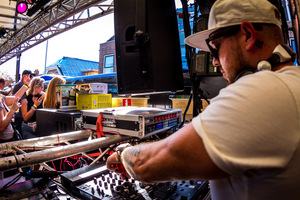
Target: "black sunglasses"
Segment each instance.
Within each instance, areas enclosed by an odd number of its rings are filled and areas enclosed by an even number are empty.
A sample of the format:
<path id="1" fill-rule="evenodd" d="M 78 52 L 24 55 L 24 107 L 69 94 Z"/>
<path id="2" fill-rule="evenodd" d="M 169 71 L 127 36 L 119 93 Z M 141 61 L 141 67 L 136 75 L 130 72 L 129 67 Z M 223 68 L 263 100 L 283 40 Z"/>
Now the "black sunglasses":
<path id="1" fill-rule="evenodd" d="M 240 28 L 240 25 L 234 25 L 236 26 L 232 26 L 220 29 L 217 33 L 210 37 L 205 40 L 208 47 L 210 51 L 212 56 L 217 59 L 218 59 L 219 56 L 218 51 L 217 49 L 213 47 L 210 43 L 214 40 L 220 38 L 224 36 L 227 36 L 235 34 Z"/>

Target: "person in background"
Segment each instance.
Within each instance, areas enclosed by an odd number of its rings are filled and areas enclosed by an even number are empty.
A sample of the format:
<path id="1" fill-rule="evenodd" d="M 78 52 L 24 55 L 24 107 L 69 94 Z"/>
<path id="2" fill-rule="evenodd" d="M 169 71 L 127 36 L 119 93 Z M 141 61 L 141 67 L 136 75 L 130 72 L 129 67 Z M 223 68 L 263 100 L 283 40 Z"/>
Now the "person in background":
<path id="1" fill-rule="evenodd" d="M 209 106 L 189 123 L 167 138 L 155 142 L 126 147 L 119 147 L 107 160 L 107 168 L 118 173 L 123 177 L 130 176 L 137 180 L 150 183 L 183 180 L 209 180 L 212 200 L 235 200 L 256 199 L 265 200 L 300 199 L 300 67 L 293 64 L 295 55 L 284 43 L 281 27 L 281 18 L 279 10 L 267 0 L 216 0 L 210 11 L 208 23 L 208 29 L 194 34 L 186 38 L 185 43 L 193 47 L 211 52 L 213 57 L 213 64 L 219 67 L 229 85 L 220 91 L 219 95 L 212 99 Z M 121 162 L 126 172 L 122 172 Z"/>
<path id="2" fill-rule="evenodd" d="M 30 82 L 35 75 L 35 74 L 30 71 L 32 70 L 25 70 L 22 72 L 22 76 L 19 82 L 16 83 L 13 89 L 12 95 L 13 94 L 14 95 L 23 85 L 29 82 L 30 84 Z"/>
<path id="3" fill-rule="evenodd" d="M 23 138 L 26 139 L 32 138 L 36 137 L 36 109 L 40 108 L 44 108 L 42 106 L 43 100 L 45 97 L 45 93 L 43 92 L 44 86 L 44 79 L 38 77 L 34 77 L 31 82 L 29 88 L 29 89 L 26 94 L 26 98 L 21 100 L 21 110 L 23 118 L 22 127 Z"/>
<path id="4" fill-rule="evenodd" d="M 53 78 L 52 78 L 48 85 L 46 93 L 46 96 L 43 103 L 43 108 L 56 108 L 57 99 L 56 96 L 56 85 L 63 84 L 67 83 L 66 82 L 66 80 L 64 78 L 60 77 L 55 77 Z"/>
<path id="5" fill-rule="evenodd" d="M 5 96 L 1 94 L 0 95 L 0 143 L 3 143 L 13 141 L 13 138 L 14 130 L 11 123 L 12 119 L 14 115 L 15 111 L 19 109 L 21 105 L 20 106 L 19 99 L 21 98 L 28 88 L 28 87 L 25 83 L 14 96 Z M 11 105 L 10 109 L 7 107 Z"/>
<path id="6" fill-rule="evenodd" d="M 13 88 L 8 89 L 10 90 L 4 91 L 4 89 L 6 86 L 6 82 L 4 78 L 0 77 L 0 94 L 6 95 L 4 96 L 10 95 L 10 94 L 13 89 Z"/>
<path id="7" fill-rule="evenodd" d="M 19 82 L 16 83 L 13 89 L 12 94 L 13 95 L 25 84 L 29 85 L 31 80 L 32 80 L 33 76 L 35 76 L 35 74 L 30 71 L 32 70 L 25 70 L 22 72 L 22 76 Z M 16 112 L 15 116 L 15 120 L 14 125 L 17 130 L 18 130 L 21 135 L 23 135 L 22 132 L 22 123 L 23 119 L 22 114 L 19 108 L 18 112 Z M 20 99 L 20 101 L 26 97 L 26 94 L 24 94 Z"/>

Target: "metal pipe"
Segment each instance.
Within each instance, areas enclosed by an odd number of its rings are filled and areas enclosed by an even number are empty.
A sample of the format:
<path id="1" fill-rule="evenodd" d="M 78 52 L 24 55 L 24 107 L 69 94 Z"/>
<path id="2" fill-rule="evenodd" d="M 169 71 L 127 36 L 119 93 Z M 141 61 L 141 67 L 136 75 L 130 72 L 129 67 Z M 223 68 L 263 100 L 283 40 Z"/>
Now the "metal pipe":
<path id="1" fill-rule="evenodd" d="M 11 142 L 4 143 L 0 144 L 0 154 L 14 153 L 13 147 L 16 146 L 22 149 L 22 146 L 27 146 L 25 147 L 32 146 L 33 149 L 35 145 L 36 146 L 50 145 L 54 144 L 63 143 L 67 141 L 71 141 L 81 139 L 87 138 L 94 132 L 91 130 L 83 130 L 79 131 L 75 131 L 61 134 L 51 135 L 52 136 L 39 137 L 31 139 L 22 140 Z"/>
<path id="2" fill-rule="evenodd" d="M 57 171 L 48 165 L 49 164 L 44 163 L 40 163 L 40 167 L 41 166 L 45 168 L 49 171 Z"/>
<path id="3" fill-rule="evenodd" d="M 85 152 L 81 152 L 81 154 L 82 154 L 88 158 L 93 161 L 94 159 L 86 153 Z M 66 142 L 65 143 L 69 145 L 72 143 Z"/>
<path id="4" fill-rule="evenodd" d="M 81 152 L 86 152 L 94 150 L 100 148 L 107 147 L 112 144 L 118 143 L 124 140 L 120 135 L 110 135 L 112 136 L 94 139 L 89 141 L 85 141 L 70 145 L 64 146 L 60 146 L 56 148 L 39 151 L 34 152 L 25 154 L 9 156 L 8 157 L 0 158 L 0 170 L 4 170 L 36 164 L 44 162 L 49 161 L 60 159 L 66 157 L 75 155 Z"/>
<path id="5" fill-rule="evenodd" d="M 26 152 L 25 152 L 21 149 L 19 149 L 19 148 L 15 146 L 16 147 L 12 147 L 19 153 L 22 154 L 26 154 Z"/>
<path id="6" fill-rule="evenodd" d="M 21 146 L 22 150 L 37 151 L 42 150 L 54 148 L 58 147 L 56 146 L 22 146 L 24 145 Z"/>
<path id="7" fill-rule="evenodd" d="M 100 155 L 94 160 L 93 161 L 90 165 L 92 165 L 99 161 L 110 149 L 111 151 L 111 146 L 109 147 L 102 153 L 100 154 L 102 155 Z"/>
<path id="8" fill-rule="evenodd" d="M 55 171 L 55 170 L 45 163 L 41 163 L 39 164 L 50 171 Z M 21 149 L 17 148 L 19 147 L 14 147 L 14 148 L 17 152 L 22 154 L 26 154 L 26 152 Z"/>

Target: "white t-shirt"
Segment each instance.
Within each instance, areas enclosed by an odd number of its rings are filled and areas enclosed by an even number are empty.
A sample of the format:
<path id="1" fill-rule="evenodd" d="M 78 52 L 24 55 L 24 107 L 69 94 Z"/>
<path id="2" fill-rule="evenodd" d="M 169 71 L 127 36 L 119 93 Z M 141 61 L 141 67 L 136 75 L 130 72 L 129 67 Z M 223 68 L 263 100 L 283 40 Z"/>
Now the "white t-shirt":
<path id="1" fill-rule="evenodd" d="M 300 67 L 290 66 L 275 72 L 267 71 L 258 72 L 251 75 L 244 76 L 234 83 L 221 90 L 219 95 L 212 100 L 210 105 L 206 108 L 204 112 L 194 118 L 192 122 L 194 127 L 203 140 L 206 149 L 209 155 L 216 165 L 227 173 L 231 175 L 229 178 L 210 181 L 211 185 L 211 190 L 213 199 L 240 200 L 265 199 L 300 199 Z"/>

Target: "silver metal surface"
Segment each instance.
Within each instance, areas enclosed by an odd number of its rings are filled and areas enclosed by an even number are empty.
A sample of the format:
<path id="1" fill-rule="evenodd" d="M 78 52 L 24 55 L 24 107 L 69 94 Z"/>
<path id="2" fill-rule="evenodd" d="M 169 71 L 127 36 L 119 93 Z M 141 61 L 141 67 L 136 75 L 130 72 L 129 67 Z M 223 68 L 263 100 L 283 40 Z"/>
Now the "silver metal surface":
<path id="1" fill-rule="evenodd" d="M 64 146 L 60 146 L 55 148 L 38 151 L 33 152 L 24 154 L 16 155 L 0 158 L 0 170 L 4 170 L 26 166 L 42 163 L 47 161 L 51 161 L 59 159 L 66 157 L 75 155 L 81 152 L 86 152 L 94 150 L 101 148 L 108 147 L 109 145 L 118 143 L 124 140 L 124 136 L 123 138 L 119 135 L 110 135 L 112 136 L 103 137 L 86 141 L 80 142 L 73 144 Z"/>
<path id="2" fill-rule="evenodd" d="M 13 142 L 3 143 L 0 144 L 0 154 L 2 154 L 13 153 L 17 151 L 13 147 L 17 147 L 23 150 L 29 150 L 33 151 L 38 150 L 45 148 L 47 149 L 49 148 L 53 148 L 53 146 L 48 146 L 48 147 L 45 145 L 50 145 L 63 143 L 80 139 L 85 139 L 92 135 L 94 131 L 88 130 L 80 130 L 82 131 L 77 131 L 60 134 L 36 138 L 17 141 Z"/>

